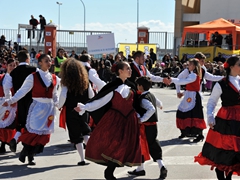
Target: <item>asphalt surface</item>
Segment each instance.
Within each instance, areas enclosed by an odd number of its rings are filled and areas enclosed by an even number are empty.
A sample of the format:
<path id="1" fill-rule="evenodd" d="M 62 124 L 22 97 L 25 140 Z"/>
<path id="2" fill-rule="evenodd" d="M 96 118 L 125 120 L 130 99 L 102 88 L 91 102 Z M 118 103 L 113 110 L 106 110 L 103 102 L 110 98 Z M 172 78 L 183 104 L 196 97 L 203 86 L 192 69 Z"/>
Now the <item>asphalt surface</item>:
<path id="1" fill-rule="evenodd" d="M 36 166 L 28 166 L 20 162 L 18 159 L 19 152 L 21 151 L 22 145 L 19 143 L 17 147 L 17 153 L 11 153 L 7 146 L 7 154 L 0 154 L 0 179 L 35 180 L 85 180 L 97 180 L 104 179 L 103 174 L 105 167 L 89 161 L 85 161 L 89 164 L 85 166 L 77 166 L 77 164 L 80 160 L 78 153 L 68 141 L 68 132 L 58 127 L 58 121 L 55 124 L 55 131 L 51 136 L 50 143 L 46 145 L 43 153 L 35 156 Z M 159 119 L 158 126 L 158 138 L 160 141 L 163 151 L 163 157 L 165 165 L 168 169 L 167 180 L 211 180 L 216 179 L 215 172 L 210 170 L 210 166 L 201 166 L 194 162 L 194 156 L 198 155 L 203 145 L 203 142 L 195 143 L 192 142 L 193 139 L 187 139 L 180 140 L 177 138 L 180 134 L 179 130 L 176 127 L 176 123 L 175 119 L 177 107 L 180 101 L 176 96 L 176 91 L 168 88 L 161 88 L 155 87 L 151 90 L 155 95 L 155 96 L 163 102 L 163 110 L 158 110 L 158 115 Z M 157 163 L 150 160 L 145 163 L 146 176 L 135 177 L 127 175 L 127 171 L 134 170 L 134 168 L 124 167 L 116 169 L 115 174 L 116 177 L 121 180 L 129 180 L 134 179 L 143 180 L 158 179 L 159 175 L 159 169 Z M 206 118 L 206 105 L 209 97 L 209 93 L 204 93 L 203 98 L 204 114 Z M 235 175 L 233 179 L 240 179 L 240 178 Z M 204 136 L 206 136 L 207 128 L 204 132 Z"/>

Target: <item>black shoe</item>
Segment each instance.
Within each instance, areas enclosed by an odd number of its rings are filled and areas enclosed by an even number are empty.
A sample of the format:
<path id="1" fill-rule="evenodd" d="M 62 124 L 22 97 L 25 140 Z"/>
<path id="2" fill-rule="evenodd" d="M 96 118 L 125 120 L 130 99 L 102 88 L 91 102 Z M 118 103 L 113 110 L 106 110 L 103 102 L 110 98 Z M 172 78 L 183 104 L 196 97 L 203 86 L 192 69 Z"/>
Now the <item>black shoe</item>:
<path id="1" fill-rule="evenodd" d="M 19 161 L 22 161 L 20 162 L 25 163 L 25 160 L 26 156 L 23 152 L 22 150 L 19 156 Z"/>
<path id="2" fill-rule="evenodd" d="M 136 168 L 134 171 L 128 171 L 128 174 L 138 176 L 145 176 L 146 174 L 145 170 L 137 171 L 136 172 Z"/>
<path id="3" fill-rule="evenodd" d="M 159 179 L 164 179 L 168 176 L 167 175 L 168 170 L 163 166 L 160 171 L 160 175 Z"/>
<path id="4" fill-rule="evenodd" d="M 105 179 L 108 180 L 117 180 L 115 176 L 114 178 L 113 172 L 110 172 L 106 169 L 105 168 L 104 175 Z"/>
<path id="5" fill-rule="evenodd" d="M 1 145 L 0 149 L 0 153 L 3 153 L 1 154 L 6 153 L 5 143 L 2 142 Z"/>
<path id="6" fill-rule="evenodd" d="M 10 150 L 13 152 L 16 152 L 16 148 L 17 144 L 15 139 L 13 138 L 9 143 Z"/>
<path id="7" fill-rule="evenodd" d="M 32 166 L 36 165 L 36 162 L 34 162 L 34 155 L 28 155 L 28 165 Z"/>
<path id="8" fill-rule="evenodd" d="M 32 161 L 31 161 L 27 163 L 29 164 L 28 165 L 32 166 L 36 165 L 36 162 Z"/>
<path id="9" fill-rule="evenodd" d="M 78 162 L 77 166 L 78 164 L 78 166 L 82 166 L 86 165 L 86 162 L 84 161 L 80 161 L 82 162 Z"/>
<path id="10" fill-rule="evenodd" d="M 181 139 L 185 137 L 186 137 L 186 136 L 182 134 L 177 138 Z"/>
<path id="11" fill-rule="evenodd" d="M 200 141 L 203 141 L 204 137 L 203 135 L 198 135 L 196 139 L 193 140 L 193 142 L 197 142 L 196 143 Z"/>

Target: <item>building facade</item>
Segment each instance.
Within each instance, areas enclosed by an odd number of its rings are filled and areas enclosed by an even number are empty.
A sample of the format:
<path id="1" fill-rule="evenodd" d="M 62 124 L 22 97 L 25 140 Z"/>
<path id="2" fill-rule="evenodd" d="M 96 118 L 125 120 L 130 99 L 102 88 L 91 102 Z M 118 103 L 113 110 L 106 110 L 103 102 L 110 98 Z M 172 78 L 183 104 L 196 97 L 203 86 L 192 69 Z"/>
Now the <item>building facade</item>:
<path id="1" fill-rule="evenodd" d="M 188 26 L 200 24 L 206 22 L 220 18 L 222 18 L 226 19 L 235 23 L 239 23 L 240 21 L 239 0 L 175 0 L 175 19 L 174 38 L 174 42 L 175 52 L 177 51 L 177 47 L 180 46 L 182 33 L 185 26 Z"/>

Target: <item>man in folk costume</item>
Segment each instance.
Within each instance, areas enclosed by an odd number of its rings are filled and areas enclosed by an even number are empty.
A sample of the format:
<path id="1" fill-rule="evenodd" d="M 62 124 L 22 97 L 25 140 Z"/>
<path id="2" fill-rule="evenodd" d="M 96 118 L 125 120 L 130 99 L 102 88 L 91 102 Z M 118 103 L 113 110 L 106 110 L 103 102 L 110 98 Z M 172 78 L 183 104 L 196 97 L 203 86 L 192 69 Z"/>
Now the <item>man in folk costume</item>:
<path id="1" fill-rule="evenodd" d="M 163 78 L 159 76 L 155 76 L 150 73 L 144 65 L 144 53 L 141 51 L 136 51 L 134 55 L 133 56 L 134 60 L 133 63 L 130 64 L 132 70 L 132 74 L 130 78 L 128 79 L 132 82 L 135 83 L 136 78 L 141 76 L 145 76 L 150 77 L 151 81 L 154 82 L 162 82 L 166 84 L 169 84 L 170 82 L 168 78 Z"/>
<path id="2" fill-rule="evenodd" d="M 98 92 L 99 91 L 103 88 L 102 87 L 106 85 L 106 83 L 100 79 L 95 69 L 92 68 L 90 64 L 91 58 L 89 54 L 84 54 L 80 57 L 80 61 L 82 62 L 86 69 L 88 73 L 89 79 L 92 86 L 92 88 L 97 87 L 95 88 Z"/>
<path id="3" fill-rule="evenodd" d="M 106 84 L 106 83 L 99 78 L 97 71 L 93 68 L 92 68 L 90 64 L 91 60 L 91 56 L 88 54 L 84 54 L 80 57 L 80 61 L 82 62 L 86 69 L 88 73 L 89 81 L 93 90 L 94 90 L 95 94 L 101 90 Z M 93 130 L 96 125 L 91 117 L 90 116 L 87 120 L 88 123 L 92 130 Z M 86 145 L 89 138 L 89 135 L 87 138 L 85 135 L 84 140 L 85 145 Z"/>
<path id="4" fill-rule="evenodd" d="M 132 82 L 136 84 L 135 80 L 139 77 L 144 76 L 146 76 L 150 78 L 152 82 L 162 82 L 169 85 L 170 81 L 168 78 L 163 78 L 159 76 L 155 76 L 150 73 L 144 65 L 144 53 L 141 51 L 136 51 L 134 55 L 133 56 L 134 60 L 133 63 L 130 64 L 132 70 L 132 74 L 130 78 L 128 79 Z M 142 158 L 143 162 L 150 159 L 148 153 L 146 153 L 146 152 L 148 148 L 147 142 L 146 135 L 143 130 L 142 132 L 141 130 L 141 142 L 142 154 Z M 143 163 L 138 168 L 132 171 L 128 171 L 129 174 L 139 176 L 144 176 L 145 174 Z M 164 171 L 165 175 L 163 176 L 167 176 L 167 171 Z M 142 93 L 138 92 L 139 95 Z M 162 154 L 161 147 L 160 149 L 160 150 Z M 138 104 L 140 104 L 139 102 Z M 138 113 L 138 110 L 137 111 Z"/>
<path id="5" fill-rule="evenodd" d="M 31 66 L 29 66 L 30 61 L 30 57 L 28 52 L 23 50 L 18 53 L 18 61 L 20 62 L 19 66 L 14 69 L 10 74 L 10 76 L 6 76 L 6 81 L 4 85 L 4 92 L 10 92 L 12 87 L 15 93 L 19 90 L 28 75 L 34 72 L 36 72 L 36 68 Z M 22 128 L 24 128 L 26 123 L 27 116 L 29 107 L 32 101 L 31 91 L 25 95 L 22 99 L 17 102 L 17 122 L 16 129 L 17 131 L 13 139 L 12 139 L 9 144 L 11 152 L 16 152 L 16 148 L 18 140 L 19 136 L 20 138 Z"/>

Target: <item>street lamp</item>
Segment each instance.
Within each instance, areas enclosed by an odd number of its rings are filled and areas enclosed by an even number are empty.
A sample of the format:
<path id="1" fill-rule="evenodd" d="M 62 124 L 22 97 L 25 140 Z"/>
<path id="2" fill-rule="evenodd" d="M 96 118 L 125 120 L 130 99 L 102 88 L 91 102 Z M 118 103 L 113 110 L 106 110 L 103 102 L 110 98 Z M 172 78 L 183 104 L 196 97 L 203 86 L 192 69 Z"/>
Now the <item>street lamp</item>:
<path id="1" fill-rule="evenodd" d="M 63 4 L 60 2 L 55 2 L 59 5 L 58 18 L 58 30 L 60 30 L 60 6 Z"/>
<path id="2" fill-rule="evenodd" d="M 138 34 L 139 20 L 139 0 L 137 0 L 137 52 L 138 50 Z"/>
<path id="3" fill-rule="evenodd" d="M 83 5 L 84 11 L 84 49 L 85 47 L 85 37 L 86 39 L 85 34 L 85 29 L 86 23 L 85 25 L 86 21 L 86 11 L 84 2 L 81 0 L 80 0 Z"/>

